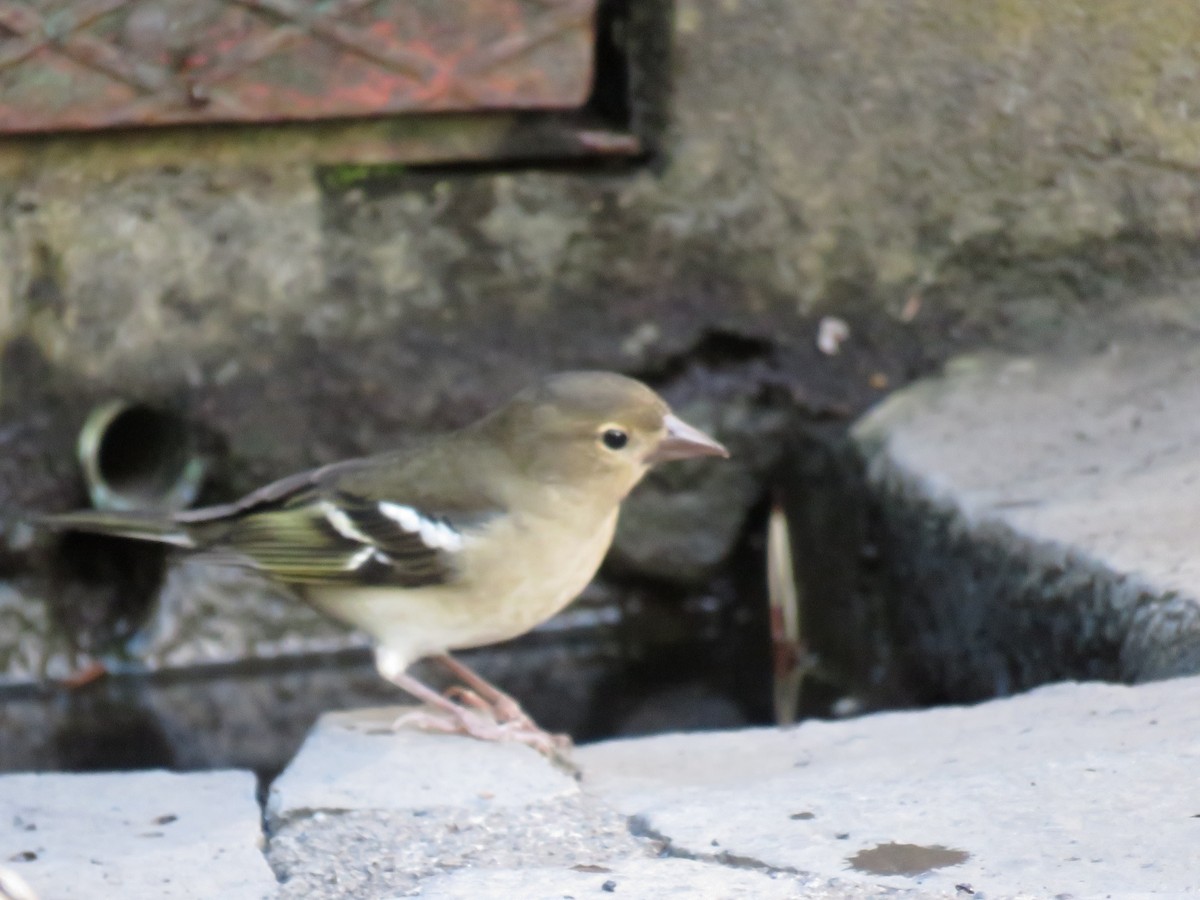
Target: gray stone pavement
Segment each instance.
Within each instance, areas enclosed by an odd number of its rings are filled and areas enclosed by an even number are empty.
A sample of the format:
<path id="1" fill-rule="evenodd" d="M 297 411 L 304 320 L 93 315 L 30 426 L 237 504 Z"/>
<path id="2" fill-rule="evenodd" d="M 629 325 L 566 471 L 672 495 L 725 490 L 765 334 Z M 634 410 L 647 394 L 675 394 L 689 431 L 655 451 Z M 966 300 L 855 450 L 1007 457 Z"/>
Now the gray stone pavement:
<path id="1" fill-rule="evenodd" d="M 107 898 L 222 898 L 226 900 L 257 900 L 274 895 L 276 881 L 262 854 L 261 812 L 255 798 L 255 778 L 248 772 L 223 771 L 187 774 L 147 771 L 143 772 L 88 774 L 19 774 L 0 777 L 0 865 L 17 873 L 45 900 L 101 900 Z"/>
<path id="2" fill-rule="evenodd" d="M 770 897 L 1085 897 L 1183 896 L 1200 891 L 1200 791 L 1193 788 L 1200 759 L 1200 677 L 1142 685 L 1064 684 L 981 705 L 869 716 L 845 722 L 810 722 L 795 728 L 675 735 L 602 743 L 575 751 L 584 777 L 578 784 L 522 748 L 486 746 L 450 737 L 389 733 L 381 727 L 395 709 L 326 717 L 271 794 L 269 856 L 290 897 L 384 897 L 414 891 L 430 897 L 556 897 L 619 892 L 621 896 Z"/>
<path id="3" fill-rule="evenodd" d="M 1194 774 L 1200 761 L 1200 678 L 1131 687 L 1096 684 L 1063 684 L 976 706 L 876 715 L 843 722 L 812 722 L 795 729 L 652 738 L 599 745 L 580 752 L 590 789 L 633 819 L 637 831 L 668 841 L 672 852 L 686 857 L 737 860 L 766 870 L 819 873 L 892 887 L 966 893 L 965 884 L 979 896 L 1096 897 L 1158 892 L 1171 897 L 1200 891 L 1200 796 Z M 888 867 L 930 870 L 888 876 Z"/>
<path id="4" fill-rule="evenodd" d="M 248 773 L 17 775 L 0 778 L 0 864 L 22 875 L 44 899 L 81 897 L 388 898 L 401 896 L 551 898 L 595 896 L 733 898 L 1075 898 L 1185 897 L 1200 893 L 1200 676 L 1133 686 L 1066 683 L 974 706 L 875 715 L 839 722 L 808 722 L 794 728 L 682 734 L 601 743 L 577 749 L 578 781 L 522 746 L 483 744 L 466 738 L 389 729 L 397 708 L 330 714 L 322 719 L 268 798 L 264 841 Z"/>

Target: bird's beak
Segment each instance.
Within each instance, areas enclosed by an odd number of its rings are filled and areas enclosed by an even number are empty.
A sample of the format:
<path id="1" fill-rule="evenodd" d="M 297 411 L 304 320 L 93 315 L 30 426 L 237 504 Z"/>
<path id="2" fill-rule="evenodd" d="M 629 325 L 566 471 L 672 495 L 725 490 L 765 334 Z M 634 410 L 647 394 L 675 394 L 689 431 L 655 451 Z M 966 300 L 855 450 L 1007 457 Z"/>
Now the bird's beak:
<path id="1" fill-rule="evenodd" d="M 645 459 L 647 464 L 705 456 L 729 457 L 729 452 L 724 446 L 694 427 L 687 424 L 672 414 L 667 414 L 665 417 L 666 435 Z"/>

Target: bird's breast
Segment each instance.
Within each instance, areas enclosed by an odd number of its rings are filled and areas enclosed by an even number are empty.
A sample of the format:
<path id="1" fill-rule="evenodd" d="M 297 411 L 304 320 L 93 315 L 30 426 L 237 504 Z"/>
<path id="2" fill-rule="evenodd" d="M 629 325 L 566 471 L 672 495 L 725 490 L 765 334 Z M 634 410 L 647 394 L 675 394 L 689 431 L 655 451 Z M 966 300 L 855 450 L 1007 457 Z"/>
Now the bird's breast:
<path id="1" fill-rule="evenodd" d="M 467 564 L 471 571 L 481 573 L 471 590 L 480 611 L 496 624 L 497 632 L 478 643 L 490 643 L 522 634 L 554 615 L 574 599 L 592 580 L 611 544 L 617 520 L 617 509 L 611 514 L 587 526 L 570 526 L 553 520 L 531 516 L 510 518 L 495 539 L 477 544 L 478 564 Z"/>

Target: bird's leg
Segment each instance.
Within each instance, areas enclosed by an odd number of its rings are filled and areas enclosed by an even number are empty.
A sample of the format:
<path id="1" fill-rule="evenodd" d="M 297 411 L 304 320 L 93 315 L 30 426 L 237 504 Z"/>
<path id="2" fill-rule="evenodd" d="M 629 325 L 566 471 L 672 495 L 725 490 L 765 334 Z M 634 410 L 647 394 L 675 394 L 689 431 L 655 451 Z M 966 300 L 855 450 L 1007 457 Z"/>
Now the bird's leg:
<path id="1" fill-rule="evenodd" d="M 561 759 L 561 753 L 571 747 L 571 738 L 564 734 L 551 734 L 536 724 L 515 699 L 489 682 L 465 664 L 446 653 L 433 657 L 455 676 L 465 683 L 466 688 L 454 688 L 455 693 L 472 706 L 485 705 L 495 720 L 510 731 L 512 738 L 539 748 L 546 747 L 553 748 L 547 754 Z"/>
<path id="2" fill-rule="evenodd" d="M 430 688 L 405 671 L 405 661 L 383 650 L 376 650 L 377 668 L 383 677 L 432 708 L 412 711 L 401 716 L 393 723 L 394 728 L 411 726 L 433 731 L 460 733 L 486 741 L 510 741 L 526 744 L 561 765 L 571 766 L 562 753 L 569 745 L 569 738 L 558 738 L 539 728 L 526 716 L 524 721 L 496 721 L 494 708 L 476 695 L 478 701 L 488 713 L 486 717 L 480 714 L 477 703 L 466 701 L 474 708 L 458 703 Z M 477 681 L 485 685 L 484 680 L 471 673 Z"/>
<path id="3" fill-rule="evenodd" d="M 499 722 L 491 717 L 492 708 L 483 704 L 489 715 L 485 716 L 463 704 L 457 703 L 429 688 L 411 676 L 402 673 L 391 680 L 405 691 L 422 700 L 434 709 L 418 709 L 400 716 L 393 724 L 394 729 L 409 726 L 431 731 L 463 734 L 484 741 L 521 743 L 531 747 L 558 764 L 572 770 L 572 763 L 563 755 L 569 744 L 563 745 L 558 738 L 533 725 L 520 722 Z"/>
<path id="4" fill-rule="evenodd" d="M 486 719 L 477 712 L 442 695 L 407 673 L 408 659 L 384 646 L 375 648 L 376 669 L 382 677 L 423 702 L 430 708 L 412 711 L 399 717 L 393 725 L 394 729 L 408 724 L 428 730 L 447 732 L 460 732 L 488 740 L 498 740 L 497 723 L 490 719 Z"/>
<path id="5" fill-rule="evenodd" d="M 454 733 L 462 733 L 483 740 L 496 741 L 506 739 L 502 725 L 466 706 L 449 699 L 406 673 L 388 673 L 388 680 L 433 709 L 420 709 L 401 715 L 393 724 L 394 728 L 412 726 L 427 730 Z"/>
<path id="6" fill-rule="evenodd" d="M 444 690 L 443 695 L 460 704 L 487 714 L 492 720 L 497 720 L 496 711 L 490 704 L 471 689 L 460 685 L 454 685 Z"/>
<path id="7" fill-rule="evenodd" d="M 519 723 L 524 726 L 536 728 L 537 726 L 514 698 L 493 685 L 465 664 L 446 653 L 433 657 L 470 689 L 476 697 L 489 705 L 497 721 Z"/>

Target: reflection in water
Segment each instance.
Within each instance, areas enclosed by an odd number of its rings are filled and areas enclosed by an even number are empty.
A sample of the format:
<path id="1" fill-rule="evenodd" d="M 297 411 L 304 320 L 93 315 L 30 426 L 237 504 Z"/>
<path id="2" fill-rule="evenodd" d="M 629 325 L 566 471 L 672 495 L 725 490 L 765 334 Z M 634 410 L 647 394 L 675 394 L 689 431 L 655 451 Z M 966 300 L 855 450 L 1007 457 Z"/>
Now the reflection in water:
<path id="1" fill-rule="evenodd" d="M 410 703 L 409 697 L 378 677 L 369 651 L 360 650 L 151 673 L 115 673 L 79 688 L 27 687 L 0 691 L 0 734 L 20 737 L 0 741 L 0 771 L 78 771 L 159 767 L 180 770 L 246 768 L 269 780 L 293 755 L 322 711 Z M 614 674 L 625 671 L 617 647 L 590 642 L 577 647 L 555 635 L 533 635 L 501 648 L 489 648 L 462 654 L 470 664 L 521 699 L 526 709 L 551 729 L 571 733 L 580 741 L 617 734 L 645 733 L 671 727 L 706 728 L 744 726 L 746 718 L 722 692 L 698 683 L 660 682 L 641 671 L 636 679 Z M 432 666 L 419 674 L 438 684 L 441 672 Z"/>
<path id="2" fill-rule="evenodd" d="M 122 691 L 119 683 L 116 690 L 83 690 L 72 692 L 67 700 L 68 714 L 61 719 L 52 737 L 55 758 L 60 767 L 69 771 L 104 771 L 155 768 L 173 768 L 174 754 L 168 740 L 153 711 L 141 705 L 128 689 Z"/>

